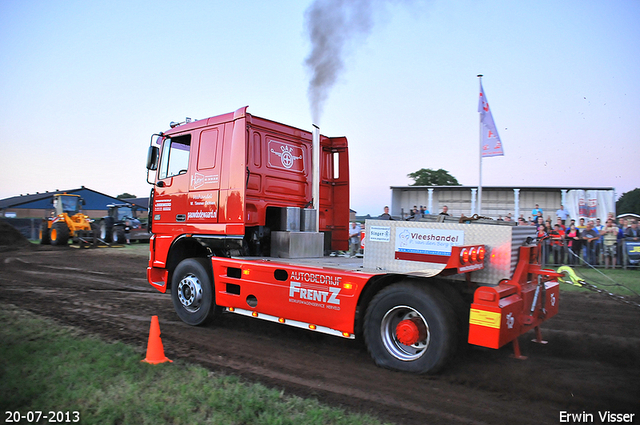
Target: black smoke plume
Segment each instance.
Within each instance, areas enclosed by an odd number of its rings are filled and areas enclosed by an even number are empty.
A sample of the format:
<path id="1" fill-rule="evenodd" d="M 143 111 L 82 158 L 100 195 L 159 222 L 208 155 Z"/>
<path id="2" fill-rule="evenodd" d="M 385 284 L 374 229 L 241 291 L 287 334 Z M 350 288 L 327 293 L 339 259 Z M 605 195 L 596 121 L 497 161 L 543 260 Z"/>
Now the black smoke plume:
<path id="1" fill-rule="evenodd" d="M 350 43 L 368 35 L 373 27 L 372 12 L 372 4 L 380 1 L 374 0 L 315 0 L 305 12 L 306 27 L 311 43 L 311 52 L 305 60 L 305 64 L 311 74 L 308 90 L 308 95 L 313 122 L 318 124 L 323 110 L 324 103 L 328 97 L 329 93 L 345 66 L 345 58 L 346 50 L 351 47 Z"/>

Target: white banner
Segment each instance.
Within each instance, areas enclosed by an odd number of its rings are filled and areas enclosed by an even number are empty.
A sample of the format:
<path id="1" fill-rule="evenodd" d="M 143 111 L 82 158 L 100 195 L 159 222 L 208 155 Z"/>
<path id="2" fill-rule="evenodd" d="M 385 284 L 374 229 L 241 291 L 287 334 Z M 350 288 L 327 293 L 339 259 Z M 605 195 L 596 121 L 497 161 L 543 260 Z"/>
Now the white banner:
<path id="1" fill-rule="evenodd" d="M 603 225 L 605 224 L 608 214 L 612 212 L 615 216 L 615 192 L 612 190 L 569 190 L 566 195 L 565 202 L 565 207 L 569 212 L 571 219 L 576 219 L 576 223 L 581 218 L 588 220 L 595 220 L 599 217 Z"/>

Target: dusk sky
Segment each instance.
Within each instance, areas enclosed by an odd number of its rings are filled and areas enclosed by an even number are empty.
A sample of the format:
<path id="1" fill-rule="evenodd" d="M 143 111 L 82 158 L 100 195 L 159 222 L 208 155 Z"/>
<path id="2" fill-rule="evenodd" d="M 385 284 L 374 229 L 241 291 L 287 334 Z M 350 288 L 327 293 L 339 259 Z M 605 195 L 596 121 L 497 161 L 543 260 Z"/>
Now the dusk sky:
<path id="1" fill-rule="evenodd" d="M 305 62 L 312 50 L 307 21 L 313 1 L 288 0 L 278 1 L 59 1 L 1 0 L 0 5 L 0 142 L 2 146 L 0 198 L 30 193 L 86 187 L 113 196 L 126 192 L 144 198 L 152 187 L 146 183 L 145 159 L 151 133 L 167 130 L 170 122 L 211 117 L 249 105 L 249 113 L 309 130 L 313 121 L 326 136 L 347 136 L 350 145 L 351 207 L 360 214 L 379 214 L 391 196 L 390 187 L 413 183 L 406 175 L 421 168 L 446 169 L 464 185 L 478 185 L 478 74 L 483 74 L 483 84 L 506 155 L 483 160 L 483 186 L 614 187 L 619 195 L 640 186 L 640 1 L 494 1 L 470 0 L 448 1 L 353 0 L 341 16 L 338 0 L 323 1 L 335 14 L 325 26 L 345 21 L 332 31 L 345 45 L 334 56 L 344 62 L 319 109 L 311 107 L 307 90 L 312 75 Z"/>

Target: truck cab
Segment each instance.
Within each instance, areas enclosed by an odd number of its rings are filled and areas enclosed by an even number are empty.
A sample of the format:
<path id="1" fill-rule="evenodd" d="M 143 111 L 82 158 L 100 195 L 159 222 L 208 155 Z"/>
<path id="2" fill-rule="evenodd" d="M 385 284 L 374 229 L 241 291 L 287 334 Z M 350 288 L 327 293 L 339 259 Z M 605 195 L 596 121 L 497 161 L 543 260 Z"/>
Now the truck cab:
<path id="1" fill-rule="evenodd" d="M 172 126 L 171 130 L 155 135 L 150 146 L 148 169 L 155 172 L 150 200 L 150 228 L 155 236 L 154 243 L 162 249 L 156 249 L 153 267 L 169 267 L 182 257 L 181 251 L 195 249 L 213 253 L 218 256 L 243 255 L 270 255 L 272 232 L 286 229 L 288 218 L 293 214 L 303 217 L 312 204 L 312 133 L 249 114 L 246 106 L 231 113 Z M 348 154 L 346 137 L 321 137 L 319 208 L 309 215 L 319 214 L 319 230 L 322 234 L 325 250 L 346 250 L 348 245 L 349 193 Z"/>

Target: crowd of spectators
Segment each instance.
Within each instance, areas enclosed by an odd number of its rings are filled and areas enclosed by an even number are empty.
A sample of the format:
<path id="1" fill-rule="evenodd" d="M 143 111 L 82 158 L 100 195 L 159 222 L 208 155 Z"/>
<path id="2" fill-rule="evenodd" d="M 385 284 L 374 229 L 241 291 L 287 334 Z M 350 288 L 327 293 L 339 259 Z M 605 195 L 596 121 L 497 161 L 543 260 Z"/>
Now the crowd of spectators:
<path id="1" fill-rule="evenodd" d="M 516 223 L 520 226 L 536 226 L 538 238 L 543 239 L 543 261 L 547 264 L 581 264 L 585 262 L 595 266 L 601 266 L 614 268 L 618 265 L 623 266 L 639 266 L 637 259 L 629 257 L 625 245 L 630 242 L 640 242 L 640 228 L 637 220 L 621 218 L 616 220 L 611 212 L 603 226 L 600 218 L 592 219 L 579 218 L 577 224 L 575 219 L 570 219 L 568 211 L 562 205 L 555 213 L 555 223 L 549 215 L 545 221 L 543 210 L 536 204 L 527 220 L 522 214 Z"/>
<path id="2" fill-rule="evenodd" d="M 526 219 L 524 214 L 518 217 L 516 225 L 521 226 L 535 226 L 538 238 L 543 239 L 543 263 L 549 265 L 559 265 L 563 264 L 578 265 L 587 263 L 596 266 L 602 266 L 606 268 L 620 266 L 629 266 L 640 267 L 640 227 L 637 220 L 621 218 L 616 220 L 611 212 L 604 225 L 599 218 L 589 218 L 579 217 L 577 224 L 575 219 L 570 217 L 569 211 L 562 205 L 555 212 L 555 221 L 548 214 L 545 220 L 543 209 L 536 203 L 530 214 Z M 414 206 L 405 220 L 417 220 L 426 216 L 430 213 L 425 206 Z M 635 256 L 629 255 L 627 248 L 629 243 L 637 244 Z M 514 221 L 512 215 L 508 214 L 497 217 L 498 221 Z M 389 208 L 385 206 L 385 212 L 379 218 L 394 220 L 389 214 Z M 446 204 L 438 215 L 450 215 Z"/>

